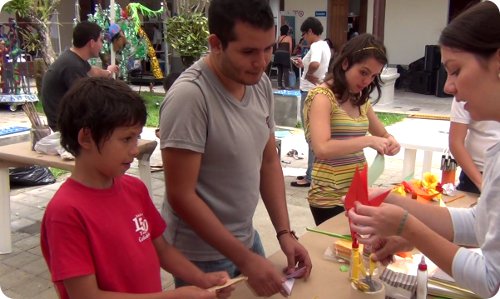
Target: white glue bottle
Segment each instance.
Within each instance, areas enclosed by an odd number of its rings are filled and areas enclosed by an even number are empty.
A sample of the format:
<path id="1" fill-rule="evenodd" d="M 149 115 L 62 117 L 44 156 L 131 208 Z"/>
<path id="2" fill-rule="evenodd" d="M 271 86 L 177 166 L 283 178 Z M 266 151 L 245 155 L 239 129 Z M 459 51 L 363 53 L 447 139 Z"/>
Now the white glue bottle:
<path id="1" fill-rule="evenodd" d="M 427 297 L 427 289 L 428 279 L 427 266 L 425 262 L 425 258 L 426 257 L 422 256 L 420 264 L 418 265 L 417 280 L 417 290 L 416 299 L 426 299 Z"/>

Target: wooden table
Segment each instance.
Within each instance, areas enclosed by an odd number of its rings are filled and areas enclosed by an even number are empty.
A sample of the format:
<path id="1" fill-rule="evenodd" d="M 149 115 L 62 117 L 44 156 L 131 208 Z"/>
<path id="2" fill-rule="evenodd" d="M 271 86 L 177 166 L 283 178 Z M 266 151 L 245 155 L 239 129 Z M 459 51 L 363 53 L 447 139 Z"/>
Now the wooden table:
<path id="1" fill-rule="evenodd" d="M 31 150 L 31 146 L 30 142 L 23 142 L 0 147 L 0 254 L 10 253 L 12 251 L 10 223 L 10 194 L 9 171 L 9 167 L 18 167 L 36 165 L 58 168 L 70 171 L 74 170 L 74 161 L 64 161 L 58 156 L 53 156 L 41 154 Z M 138 145 L 139 150 L 138 161 L 139 175 L 148 188 L 151 197 L 152 195 L 151 180 L 151 176 L 149 160 L 157 144 L 157 141 L 143 140 L 139 140 Z"/>
<path id="2" fill-rule="evenodd" d="M 302 299 L 351 298 L 351 287 L 349 281 L 348 272 L 340 272 L 340 264 L 323 258 L 324 253 L 326 248 L 338 239 L 312 232 L 308 232 L 299 238 L 300 243 L 304 245 L 308 251 L 313 264 L 311 275 L 307 281 L 300 279 L 296 280 L 290 298 Z M 319 226 L 320 229 L 341 234 L 349 234 L 348 221 L 346 216 L 342 213 L 326 221 Z M 246 283 L 241 283 L 237 285 L 231 297 L 240 299 L 257 298 L 250 289 Z M 453 207 L 468 207 L 473 203 L 477 201 L 477 198 L 470 194 L 464 193 L 465 196 L 450 203 L 448 206 Z M 267 258 L 274 263 L 278 269 L 282 269 L 287 266 L 286 258 L 281 250 Z M 280 294 L 269 297 L 274 299 L 283 298 Z"/>

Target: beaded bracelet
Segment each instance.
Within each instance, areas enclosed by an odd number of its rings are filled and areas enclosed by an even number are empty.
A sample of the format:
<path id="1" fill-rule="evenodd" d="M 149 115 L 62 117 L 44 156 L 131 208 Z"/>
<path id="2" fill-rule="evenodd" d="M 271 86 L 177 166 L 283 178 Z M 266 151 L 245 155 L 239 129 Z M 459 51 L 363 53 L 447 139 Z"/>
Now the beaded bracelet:
<path id="1" fill-rule="evenodd" d="M 404 214 L 399 224 L 399 226 L 397 230 L 396 235 L 400 236 L 403 231 L 404 228 L 408 218 L 408 214 L 409 214 L 407 210 L 405 210 Z"/>
<path id="2" fill-rule="evenodd" d="M 298 238 L 293 230 L 290 231 L 286 229 L 279 231 L 276 236 L 277 239 L 279 240 L 279 239 L 282 235 L 289 234 L 294 238 L 297 240 L 298 240 Z"/>

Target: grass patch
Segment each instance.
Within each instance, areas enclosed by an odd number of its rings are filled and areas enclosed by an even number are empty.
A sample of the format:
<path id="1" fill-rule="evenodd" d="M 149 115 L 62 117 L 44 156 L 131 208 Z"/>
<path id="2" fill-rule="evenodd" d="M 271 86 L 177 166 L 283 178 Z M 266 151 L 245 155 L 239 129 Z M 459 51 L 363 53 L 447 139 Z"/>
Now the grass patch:
<path id="1" fill-rule="evenodd" d="M 164 94 L 160 94 L 148 92 L 141 92 L 140 95 L 144 100 L 146 105 L 148 114 L 146 123 L 145 127 L 157 127 L 159 124 L 159 111 L 160 105 L 164 98 Z"/>
<path id="2" fill-rule="evenodd" d="M 407 117 L 408 116 L 404 114 L 392 113 L 380 112 L 376 112 L 376 114 L 380 120 L 384 125 L 384 126 L 388 126 L 401 121 Z"/>

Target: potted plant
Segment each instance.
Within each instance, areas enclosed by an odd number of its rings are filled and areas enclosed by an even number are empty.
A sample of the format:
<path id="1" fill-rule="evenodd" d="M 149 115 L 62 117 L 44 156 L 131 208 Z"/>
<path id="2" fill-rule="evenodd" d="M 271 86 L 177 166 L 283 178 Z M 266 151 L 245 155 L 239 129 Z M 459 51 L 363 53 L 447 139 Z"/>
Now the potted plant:
<path id="1" fill-rule="evenodd" d="M 168 18 L 166 22 L 166 39 L 168 44 L 172 46 L 181 57 L 183 64 L 187 67 L 195 61 L 202 55 L 208 51 L 208 44 L 207 39 L 209 35 L 208 26 L 208 20 L 204 13 L 205 6 L 209 3 L 205 0 L 200 0 L 195 4 L 180 0 L 177 5 L 178 9 L 178 15 Z"/>

